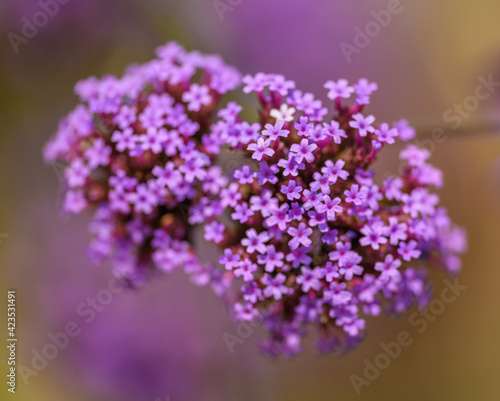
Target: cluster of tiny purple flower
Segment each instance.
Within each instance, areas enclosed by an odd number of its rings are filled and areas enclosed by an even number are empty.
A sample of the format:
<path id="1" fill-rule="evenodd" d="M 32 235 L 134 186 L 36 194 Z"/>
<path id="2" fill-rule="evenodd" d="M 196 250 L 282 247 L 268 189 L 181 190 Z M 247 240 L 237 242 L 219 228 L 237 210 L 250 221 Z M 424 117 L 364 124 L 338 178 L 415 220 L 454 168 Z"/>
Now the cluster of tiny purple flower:
<path id="1" fill-rule="evenodd" d="M 157 50 L 158 59 L 128 69 L 122 78 L 108 77 L 83 81 L 75 86 L 82 103 L 62 121 L 57 134 L 44 150 L 47 162 L 62 160 L 69 164 L 64 174 L 64 211 L 77 214 L 89 209 L 95 213 L 90 228 L 94 236 L 90 248 L 91 256 L 98 261 L 111 257 L 115 274 L 131 283 L 141 283 L 148 271 L 182 268 L 200 283 L 209 283 L 228 304 L 237 321 L 262 321 L 269 333 L 261 348 L 273 356 L 299 354 L 308 327 L 317 327 L 320 352 L 346 351 L 362 339 L 366 316 L 385 312 L 399 314 L 416 304 L 422 309 L 428 304 L 431 289 L 423 263 L 432 263 L 454 274 L 460 270 L 459 254 L 466 250 L 465 232 L 452 224 L 433 189 L 442 187 L 442 173 L 427 162 L 431 154 L 410 144 L 399 154 L 404 163 L 403 173 L 376 180 L 373 164 L 382 149 L 398 140 L 409 141 L 416 133 L 405 120 L 388 125 L 363 112 L 377 86 L 363 78 L 351 86 L 345 79 L 324 84 L 334 108 L 330 112 L 314 95 L 297 90 L 295 83 L 280 75 L 260 73 L 242 78 L 244 94 L 255 93 L 260 105 L 258 122 L 241 119 L 242 106 L 231 100 L 221 110 L 216 107 L 222 95 L 240 86 L 240 74 L 217 57 L 188 52 L 173 42 Z M 219 270 L 200 262 L 191 243 L 191 227 L 203 223 L 204 238 L 222 248 Z M 241 162 L 237 169 L 226 174 L 220 166 L 224 149 Z"/>
<path id="2" fill-rule="evenodd" d="M 329 111 L 312 94 L 295 90 L 295 83 L 279 75 L 260 74 L 243 77 L 245 93 L 255 92 L 260 104 L 259 123 L 245 122 L 238 117 L 241 107 L 231 102 L 222 113 L 222 119 L 211 131 L 234 150 L 243 150 L 247 161 L 232 174 L 228 187 L 221 192 L 221 203 L 228 208 L 231 219 L 225 234 L 213 231 L 218 225 L 214 217 L 206 227 L 207 238 L 215 237 L 224 250 L 219 262 L 225 267 L 227 281 L 236 281 L 235 294 L 230 297 L 235 318 L 240 321 L 261 321 L 269 332 L 269 338 L 262 343 L 262 348 L 271 355 L 295 355 L 302 350 L 302 339 L 308 326 L 317 326 L 319 334 L 318 347 L 320 351 L 345 351 L 360 341 L 365 325 L 364 315 L 378 316 L 382 311 L 401 313 L 416 304 L 423 309 L 429 301 L 430 287 L 424 270 L 414 266 L 428 260 L 455 274 L 460 268 L 459 254 L 465 250 L 465 233 L 450 223 L 446 210 L 438 205 L 439 197 L 431 192 L 431 187 L 441 187 L 441 172 L 427 163 L 429 153 L 411 144 L 400 154 L 406 166 L 401 176 L 389 176 L 378 185 L 371 167 L 381 149 L 399 139 L 406 141 L 414 137 L 415 131 L 403 120 L 392 124 L 375 124 L 375 117 L 362 113 L 377 85 L 364 79 L 351 86 L 345 79 L 324 84 L 335 107 L 333 118 L 325 119 Z M 354 94 L 357 98 L 351 105 L 346 100 Z"/>
<path id="3" fill-rule="evenodd" d="M 220 144 L 211 142 L 206 134 L 220 97 L 240 84 L 241 77 L 237 70 L 224 64 L 219 57 L 186 51 L 177 43 L 170 43 L 157 49 L 157 59 L 129 68 L 121 78 L 106 76 L 101 79 L 91 78 L 78 83 L 74 89 L 82 102 L 61 123 L 57 133 L 44 150 L 46 162 L 58 160 L 68 165 L 63 178 L 64 191 L 63 210 L 69 213 L 78 214 L 90 209 L 95 212 L 90 227 L 93 237 L 89 250 L 93 260 L 112 259 L 114 273 L 132 285 L 142 282 L 151 266 L 166 272 L 181 267 L 193 274 L 195 279 L 207 281 L 206 267 L 200 264 L 189 241 L 188 213 L 200 198 L 218 197 L 220 189 L 227 184 L 221 169 L 213 164 L 214 155 L 219 152 Z"/>

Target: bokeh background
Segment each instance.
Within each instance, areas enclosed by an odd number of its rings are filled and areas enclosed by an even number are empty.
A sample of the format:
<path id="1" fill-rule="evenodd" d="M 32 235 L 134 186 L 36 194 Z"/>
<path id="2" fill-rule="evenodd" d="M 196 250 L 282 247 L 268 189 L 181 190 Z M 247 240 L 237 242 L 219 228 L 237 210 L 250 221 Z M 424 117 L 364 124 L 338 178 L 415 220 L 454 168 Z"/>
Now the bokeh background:
<path id="1" fill-rule="evenodd" d="M 0 399 L 31 400 L 173 401 L 306 400 L 496 400 L 500 400 L 500 269 L 498 241 L 500 237 L 500 91 L 494 93 L 456 129 L 442 119 L 445 111 L 474 93 L 480 75 L 500 82 L 500 3 L 496 0 L 437 0 L 425 2 L 401 0 L 402 13 L 392 16 L 391 22 L 348 62 L 339 47 L 342 42 L 353 44 L 356 26 L 362 29 L 374 18 L 371 12 L 388 8 L 388 0 L 357 1 L 349 0 L 221 0 L 227 10 L 220 15 L 212 0 L 150 0 L 146 2 L 127 0 L 70 0 L 15 53 L 8 38 L 9 31 L 20 34 L 25 18 L 31 19 L 41 8 L 36 0 L 2 0 L 0 4 L 0 124 L 0 234 L 1 320 L 6 322 L 6 289 L 18 290 L 18 363 L 29 365 L 33 349 L 41 349 L 48 341 L 47 334 L 61 331 L 69 320 L 81 321 L 75 311 L 79 304 L 109 285 L 109 269 L 93 267 L 84 255 L 87 238 L 84 217 L 67 221 L 59 213 L 58 171 L 43 165 L 40 149 L 54 131 L 60 117 L 75 105 L 72 88 L 76 81 L 90 75 L 119 74 L 129 63 L 151 59 L 155 47 L 175 39 L 190 49 L 218 53 L 245 73 L 261 71 L 283 73 L 308 92 L 323 93 L 322 84 L 329 79 L 366 77 L 380 84 L 369 110 L 380 120 L 393 121 L 405 116 L 417 129 L 419 142 L 432 148 L 432 162 L 444 171 L 446 185 L 440 194 L 453 219 L 469 231 L 469 245 L 459 282 L 468 287 L 421 335 L 409 322 L 410 313 L 398 319 L 379 318 L 369 321 L 366 341 L 350 354 L 338 358 L 307 353 L 291 360 L 270 361 L 256 351 L 257 329 L 231 354 L 223 341 L 223 334 L 238 331 L 210 290 L 196 288 L 181 274 L 156 280 L 142 290 L 118 294 L 90 324 L 81 324 L 82 332 L 26 386 L 18 373 L 17 393 L 13 397 L 2 383 Z M 362 376 L 366 358 L 372 361 L 381 350 L 380 343 L 392 341 L 405 329 L 415 341 L 358 397 L 348 377 L 353 374 Z M 397 149 L 386 152 L 378 167 L 380 174 L 397 168 Z M 443 143 L 427 142 L 435 128 L 446 130 L 447 138 Z M 6 350 L 2 346 L 0 363 L 2 376 L 7 373 Z M 435 273 L 436 292 L 443 288 L 444 276 Z M 8 335 L 2 322 L 2 336 Z"/>

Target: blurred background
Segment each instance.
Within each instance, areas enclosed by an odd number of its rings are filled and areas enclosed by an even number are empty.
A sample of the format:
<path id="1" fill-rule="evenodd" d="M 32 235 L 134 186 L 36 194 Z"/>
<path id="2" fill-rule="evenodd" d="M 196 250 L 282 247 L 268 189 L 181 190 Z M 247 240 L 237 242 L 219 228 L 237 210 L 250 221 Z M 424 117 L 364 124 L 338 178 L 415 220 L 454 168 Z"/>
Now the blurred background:
<path id="1" fill-rule="evenodd" d="M 391 20 L 355 48 L 358 34 L 394 1 L 310 0 L 231 0 L 67 1 L 29 38 L 17 43 L 11 33 L 21 35 L 24 24 L 42 10 L 37 0 L 2 0 L 0 7 L 0 112 L 2 127 L 0 134 L 0 257 L 2 292 L 1 319 L 6 319 L 6 289 L 16 289 L 18 301 L 18 363 L 29 366 L 35 351 L 48 344 L 48 334 L 62 331 L 68 322 L 77 321 L 83 331 L 36 376 L 31 376 L 26 386 L 18 371 L 16 399 L 99 401 L 211 400 L 344 400 L 359 399 L 349 378 L 354 374 L 362 377 L 366 359 L 372 361 L 381 352 L 380 343 L 394 341 L 402 330 L 409 332 L 414 342 L 358 396 L 364 400 L 500 400 L 500 292 L 495 284 L 500 280 L 498 239 L 500 235 L 500 91 L 495 91 L 462 119 L 459 126 L 443 119 L 444 112 L 474 95 L 481 76 L 500 82 L 500 3 L 495 0 L 437 0 L 430 2 L 401 1 Z M 59 213 L 59 184 L 57 170 L 43 164 L 40 150 L 58 126 L 58 120 L 76 104 L 72 90 L 75 82 L 90 75 L 119 74 L 129 63 L 150 60 L 156 47 L 172 39 L 191 49 L 218 54 L 245 73 L 258 71 L 283 73 L 303 90 L 323 94 L 322 84 L 329 79 L 367 77 L 380 85 L 369 110 L 380 122 L 407 118 L 418 130 L 417 142 L 432 150 L 432 163 L 445 172 L 445 187 L 439 196 L 455 222 L 469 230 L 469 249 L 458 281 L 468 288 L 419 334 L 409 321 L 410 312 L 399 319 L 380 318 L 369 320 L 366 341 L 344 357 L 316 356 L 311 350 L 292 360 L 270 361 L 256 351 L 257 328 L 231 354 L 224 341 L 224 333 L 237 334 L 237 329 L 210 290 L 196 288 L 181 274 L 155 280 L 141 290 L 120 293 L 87 325 L 76 312 L 79 305 L 109 286 L 109 269 L 93 267 L 84 254 L 88 239 L 84 217 L 66 221 Z M 397 146 L 378 165 L 379 172 L 397 171 Z M 432 131 L 439 128 L 446 132 L 445 141 L 432 141 Z M 437 272 L 433 277 L 438 295 L 445 277 Z M 0 351 L 2 374 L 7 374 L 6 349 Z M 13 398 L 3 383 L 0 399 Z"/>

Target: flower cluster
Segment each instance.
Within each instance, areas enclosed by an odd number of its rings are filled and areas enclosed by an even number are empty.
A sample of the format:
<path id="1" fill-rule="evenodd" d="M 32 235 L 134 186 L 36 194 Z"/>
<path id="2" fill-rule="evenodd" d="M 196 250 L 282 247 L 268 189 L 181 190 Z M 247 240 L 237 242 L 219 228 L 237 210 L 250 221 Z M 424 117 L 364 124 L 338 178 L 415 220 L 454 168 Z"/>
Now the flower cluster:
<path id="1" fill-rule="evenodd" d="M 220 194 L 221 205 L 228 208 L 229 223 L 224 227 L 215 216 L 206 220 L 206 239 L 212 239 L 224 249 L 219 261 L 226 268 L 225 279 L 235 283 L 235 294 L 229 298 L 235 318 L 241 321 L 261 321 L 269 331 L 269 337 L 261 347 L 271 355 L 294 355 L 302 350 L 302 339 L 308 326 L 316 326 L 319 334 L 318 348 L 322 351 L 346 350 L 361 340 L 366 315 L 378 316 L 381 312 L 401 313 L 416 304 L 423 309 L 429 300 L 430 287 L 424 270 L 419 268 L 420 263 L 427 260 L 455 274 L 460 268 L 459 254 L 465 250 L 466 243 L 464 231 L 452 225 L 433 188 L 442 186 L 441 172 L 427 163 L 430 153 L 410 144 L 400 155 L 405 165 L 402 175 L 388 175 L 384 181 L 377 181 L 372 166 L 382 148 L 400 139 L 407 141 L 416 134 L 404 119 L 391 125 L 385 123 L 377 124 L 375 117 L 363 112 L 377 86 L 363 78 L 353 85 L 344 80 L 326 82 L 325 87 L 334 105 L 333 116 L 313 95 L 295 89 L 295 83 L 277 75 L 259 73 L 243 78 L 245 93 L 255 93 L 260 104 L 259 122 L 246 122 L 239 117 L 242 106 L 231 102 L 220 114 L 222 119 L 212 126 L 210 137 L 227 143 L 232 150 L 241 150 L 247 159 L 231 175 L 229 184 Z M 353 94 L 356 99 L 352 102 L 347 101 Z"/>
<path id="2" fill-rule="evenodd" d="M 91 78 L 78 83 L 74 89 L 82 102 L 61 122 L 57 133 L 46 147 L 44 153 L 47 162 L 58 160 L 68 165 L 63 177 L 64 191 L 63 210 L 77 215 L 88 209 L 95 212 L 90 227 L 93 237 L 89 252 L 96 261 L 111 258 L 115 273 L 132 284 L 141 282 L 151 266 L 167 272 L 179 267 L 196 274 L 199 280 L 206 280 L 205 267 L 200 264 L 188 240 L 190 228 L 187 219 L 196 202 L 214 197 L 213 208 L 222 210 L 218 197 L 220 189 L 225 186 L 227 180 L 213 161 L 221 145 L 208 137 L 207 129 L 212 122 L 220 96 L 240 85 L 241 76 L 233 67 L 225 65 L 219 57 L 186 51 L 176 43 L 170 43 L 157 49 L 157 58 L 149 62 L 129 68 L 121 78 L 106 76 L 101 79 Z"/>
<path id="3" fill-rule="evenodd" d="M 465 232 L 452 224 L 433 189 L 442 187 L 442 173 L 427 162 L 431 154 L 410 144 L 399 154 L 404 165 L 400 174 L 376 178 L 373 165 L 382 149 L 399 141 L 409 141 L 416 133 L 405 120 L 382 124 L 364 110 L 377 86 L 364 78 L 352 85 L 344 79 L 324 84 L 332 104 L 330 110 L 311 94 L 296 89 L 295 83 L 280 75 L 261 73 L 241 79 L 237 70 L 224 64 L 219 57 L 187 52 L 177 44 L 171 43 L 157 49 L 157 59 L 128 69 L 122 77 L 91 78 L 75 86 L 82 103 L 62 121 L 57 134 L 44 150 L 47 162 L 60 160 L 68 164 L 64 174 L 64 211 L 77 214 L 89 209 L 94 213 L 90 228 L 93 235 L 89 253 L 96 261 L 111 258 L 115 274 L 132 284 L 140 283 L 151 267 L 167 272 L 181 267 L 199 283 L 209 283 L 226 302 L 237 320 L 262 322 L 270 334 L 261 347 L 270 354 L 290 356 L 302 351 L 302 338 L 309 327 L 317 327 L 319 351 L 347 351 L 362 339 L 366 316 L 385 312 L 399 314 L 415 305 L 423 309 L 428 303 L 431 289 L 423 263 L 431 263 L 453 274 L 460 270 L 459 254 L 466 250 Z M 192 226 L 203 223 L 204 238 L 221 248 L 220 269 L 199 262 L 191 240 Z M 257 122 L 241 118 L 243 107 L 232 100 L 218 109 L 219 98 L 242 83 L 244 94 L 255 94 L 260 105 Z M 235 156 L 240 165 L 227 173 L 220 166 L 228 154 Z"/>

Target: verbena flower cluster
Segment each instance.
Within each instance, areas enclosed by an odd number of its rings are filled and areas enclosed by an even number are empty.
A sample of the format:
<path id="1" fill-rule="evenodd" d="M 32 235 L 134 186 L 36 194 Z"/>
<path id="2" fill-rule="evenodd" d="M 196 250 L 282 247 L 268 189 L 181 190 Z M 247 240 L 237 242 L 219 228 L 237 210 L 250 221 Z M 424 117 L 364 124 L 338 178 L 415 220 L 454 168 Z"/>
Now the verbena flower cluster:
<path id="1" fill-rule="evenodd" d="M 132 284 L 141 283 L 151 265 L 168 273 L 179 266 L 194 274 L 195 279 L 206 281 L 207 273 L 198 260 L 188 240 L 190 228 L 187 222 L 189 210 L 201 195 L 217 197 L 227 180 L 222 174 L 221 169 L 213 164 L 214 155 L 219 152 L 220 144 L 212 142 L 206 134 L 220 96 L 240 85 L 241 77 L 235 68 L 228 66 L 217 56 L 189 53 L 176 43 L 170 43 L 157 49 L 158 58 L 144 64 L 130 67 L 121 78 L 106 76 L 101 79 L 91 78 L 78 83 L 74 89 L 82 102 L 61 123 L 55 137 L 47 146 L 44 153 L 47 162 L 59 160 L 70 164 L 64 174 L 63 182 L 65 189 L 63 211 L 78 214 L 90 208 L 94 213 L 90 227 L 93 237 L 90 247 L 91 257 L 97 262 L 111 257 L 115 274 Z"/>
<path id="2" fill-rule="evenodd" d="M 465 232 L 452 225 L 433 188 L 442 186 L 442 173 L 427 163 L 430 153 L 411 145 L 399 154 L 405 166 L 401 175 L 391 175 L 377 181 L 372 166 L 382 148 L 400 140 L 410 140 L 416 132 L 403 120 L 390 125 L 386 123 L 377 124 L 375 117 L 363 112 L 377 86 L 363 79 L 351 86 L 346 80 L 326 83 L 327 95 L 335 106 L 332 113 L 310 94 L 295 89 L 295 83 L 280 75 L 259 74 L 243 78 L 245 93 L 255 93 L 260 103 L 259 123 L 246 122 L 238 117 L 241 107 L 232 102 L 221 113 L 225 119 L 212 128 L 231 148 L 245 151 L 247 159 L 232 175 L 228 187 L 221 192 L 222 206 L 229 208 L 231 221 L 223 233 L 218 231 L 216 240 L 225 250 L 219 261 L 228 272 L 228 280 L 237 282 L 237 296 L 232 302 L 236 320 L 263 322 L 270 336 L 261 347 L 273 356 L 298 354 L 302 348 L 302 339 L 308 326 L 316 326 L 319 336 L 318 346 L 321 351 L 336 351 L 349 349 L 361 339 L 367 315 L 377 316 L 384 311 L 398 314 L 416 304 L 423 309 L 429 301 L 430 289 L 425 270 L 418 268 L 422 261 L 429 261 L 454 274 L 460 269 L 460 261 L 457 255 L 465 250 Z M 205 227 L 206 238 L 214 238 L 218 223 L 212 218 Z M 348 99 L 354 96 L 355 100 L 349 104 Z"/>
<path id="3" fill-rule="evenodd" d="M 296 89 L 296 84 L 281 75 L 260 73 L 243 77 L 242 93 L 255 95 L 260 105 L 256 121 L 242 119 L 243 106 L 232 101 L 217 109 L 218 98 L 241 85 L 239 73 L 216 57 L 187 52 L 174 42 L 159 48 L 158 59 L 129 69 L 121 79 L 110 77 L 83 81 L 75 88 L 83 102 L 65 119 L 44 153 L 49 162 L 60 158 L 70 164 L 64 175 L 65 193 L 63 209 L 74 214 L 93 209 L 91 256 L 98 260 L 111 256 L 116 274 L 134 283 L 141 281 L 151 266 L 166 272 L 182 267 L 201 283 L 209 282 L 228 304 L 236 320 L 262 322 L 270 335 L 261 345 L 270 355 L 294 355 L 302 350 L 303 338 L 309 327 L 317 328 L 319 351 L 345 351 L 361 341 L 367 315 L 377 316 L 383 312 L 399 314 L 416 304 L 423 309 L 429 301 L 431 289 L 423 263 L 436 265 L 453 274 L 460 270 L 459 254 L 466 250 L 465 232 L 452 224 L 433 189 L 442 187 L 442 173 L 428 163 L 429 152 L 409 144 L 401 153 L 401 174 L 376 178 L 373 165 L 383 147 L 414 138 L 415 132 L 404 119 L 392 124 L 381 123 L 364 110 L 377 86 L 363 78 L 351 86 L 345 79 L 324 84 L 331 104 L 330 110 L 311 94 Z M 203 224 L 204 238 L 221 248 L 220 269 L 203 265 L 196 257 L 190 236 L 192 226 Z M 240 165 L 227 173 L 220 166 L 229 154 Z"/>

